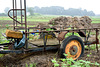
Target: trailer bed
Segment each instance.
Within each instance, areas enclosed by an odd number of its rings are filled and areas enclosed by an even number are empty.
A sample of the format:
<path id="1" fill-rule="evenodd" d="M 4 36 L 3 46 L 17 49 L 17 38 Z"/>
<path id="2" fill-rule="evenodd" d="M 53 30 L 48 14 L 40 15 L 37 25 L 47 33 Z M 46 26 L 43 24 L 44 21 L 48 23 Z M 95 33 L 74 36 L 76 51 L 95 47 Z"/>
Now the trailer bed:
<path id="1" fill-rule="evenodd" d="M 40 39 L 36 40 L 29 40 L 28 42 L 31 44 L 38 46 L 43 46 L 44 44 L 43 39 Z M 57 38 L 52 38 L 54 39 L 47 39 L 47 43 L 46 44 L 47 46 L 54 45 L 58 45 L 59 44 L 59 40 L 58 42 Z"/>

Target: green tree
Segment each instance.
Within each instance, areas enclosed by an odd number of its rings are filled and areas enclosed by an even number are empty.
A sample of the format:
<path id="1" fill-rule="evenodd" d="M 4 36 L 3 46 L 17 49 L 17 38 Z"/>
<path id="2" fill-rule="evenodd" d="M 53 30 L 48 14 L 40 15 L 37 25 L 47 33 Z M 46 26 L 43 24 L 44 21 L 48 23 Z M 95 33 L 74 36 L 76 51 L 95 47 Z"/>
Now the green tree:
<path id="1" fill-rule="evenodd" d="M 29 12 L 29 15 L 32 15 L 30 16 L 34 15 L 34 8 L 32 7 L 27 7 L 27 12 Z"/>

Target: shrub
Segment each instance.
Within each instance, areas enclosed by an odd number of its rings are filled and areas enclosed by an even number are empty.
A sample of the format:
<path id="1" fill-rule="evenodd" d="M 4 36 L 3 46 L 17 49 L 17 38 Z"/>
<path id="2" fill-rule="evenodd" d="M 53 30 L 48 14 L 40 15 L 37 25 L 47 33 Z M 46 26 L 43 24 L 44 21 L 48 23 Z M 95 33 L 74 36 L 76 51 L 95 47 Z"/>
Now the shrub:
<path id="1" fill-rule="evenodd" d="M 51 60 L 52 62 L 53 64 L 54 62 L 54 67 L 87 67 L 96 66 L 100 66 L 100 64 L 96 63 L 98 62 L 92 63 L 89 61 L 82 60 L 78 60 L 74 61 L 72 58 L 68 58 L 64 59 L 66 58 L 57 60 L 55 58 Z M 67 56 L 67 54 L 63 54 L 66 56 Z"/>

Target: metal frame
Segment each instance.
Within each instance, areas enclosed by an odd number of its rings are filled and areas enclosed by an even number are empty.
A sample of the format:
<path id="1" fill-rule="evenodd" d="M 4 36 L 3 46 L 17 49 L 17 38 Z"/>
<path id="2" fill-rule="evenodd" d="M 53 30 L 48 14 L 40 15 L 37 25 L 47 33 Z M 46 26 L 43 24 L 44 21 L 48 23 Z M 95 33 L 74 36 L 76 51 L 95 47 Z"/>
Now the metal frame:
<path id="1" fill-rule="evenodd" d="M 0 50 L 0 54 L 13 53 L 23 53 L 27 52 L 25 53 L 30 52 L 42 51 L 49 50 L 58 49 L 59 47 L 59 45 L 55 46 L 46 46 L 46 40 L 48 39 L 45 39 L 45 35 L 44 33 L 53 32 L 60 32 L 64 31 L 71 32 L 77 32 L 75 31 L 80 32 L 82 30 L 95 30 L 96 32 L 96 41 L 87 43 L 87 42 L 84 43 L 88 45 L 92 44 L 96 44 L 97 51 L 98 53 L 98 47 L 99 41 L 98 37 L 99 33 L 98 35 L 100 28 L 96 28 L 84 29 L 77 29 L 65 30 L 61 30 L 47 31 L 32 32 L 29 32 L 30 29 L 40 29 L 42 28 L 32 27 L 27 27 L 27 23 L 26 8 L 26 0 L 23 0 L 24 2 L 24 8 L 21 7 L 23 7 L 22 0 L 21 0 L 20 1 L 20 9 L 17 9 L 17 1 L 16 0 L 12 0 L 13 5 L 13 9 L 12 9 L 8 11 L 8 15 L 12 20 L 13 18 L 13 26 L 14 30 L 18 30 L 23 29 L 25 30 L 26 41 L 26 45 L 25 50 L 7 50 L 3 51 L 5 50 L 1 51 Z M 27 39 L 29 33 L 30 34 L 31 33 L 43 33 L 44 34 L 43 36 L 44 38 L 43 37 L 44 42 L 44 46 L 40 48 L 32 49 L 28 49 L 28 37 Z M 21 21 L 16 20 L 18 19 L 17 16 L 17 11 L 20 11 L 21 15 Z M 0 45 L 7 46 L 8 44 L 12 44 L 10 43 L 6 43 L 4 44 L 0 44 Z M 10 16 L 10 12 L 13 11 L 13 16 L 14 17 Z M 21 24 L 21 26 L 18 26 L 18 24 Z M 23 12 L 24 10 L 24 14 L 23 16 Z M 24 20 L 23 18 L 24 15 Z M 60 40 L 59 43 L 60 45 Z M 73 34 L 74 36 L 74 33 Z"/>

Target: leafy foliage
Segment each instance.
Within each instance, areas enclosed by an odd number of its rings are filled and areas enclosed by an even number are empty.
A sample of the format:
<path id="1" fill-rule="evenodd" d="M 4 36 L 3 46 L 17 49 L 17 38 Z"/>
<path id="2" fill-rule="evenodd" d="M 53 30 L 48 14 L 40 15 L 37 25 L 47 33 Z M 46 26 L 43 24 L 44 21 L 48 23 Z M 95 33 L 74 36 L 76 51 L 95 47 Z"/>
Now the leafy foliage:
<path id="1" fill-rule="evenodd" d="M 36 6 L 37 7 L 32 8 L 34 9 L 34 12 L 42 14 L 44 14 L 48 15 L 46 14 L 51 15 L 64 15 L 77 16 L 75 15 L 80 16 L 85 16 L 83 15 L 91 16 L 95 16 L 95 13 L 92 11 L 87 11 L 86 9 L 82 10 L 81 8 L 77 9 L 74 8 L 64 9 L 64 7 L 57 6 L 45 7 L 40 8 Z"/>
<path id="2" fill-rule="evenodd" d="M 9 29 L 9 25 L 6 25 L 6 28 L 4 28 L 0 29 L 0 43 L 8 43 L 9 42 L 3 35 L 2 37 L 2 33 L 5 33 L 6 29 Z"/>
<path id="3" fill-rule="evenodd" d="M 79 60 L 74 61 L 72 58 L 68 58 L 64 59 L 66 58 L 62 59 L 60 59 L 56 60 L 55 58 L 51 60 L 52 62 L 53 64 L 54 62 L 54 67 L 91 67 L 92 65 L 95 66 L 100 66 L 100 64 L 96 62 L 94 63 L 89 62 L 91 61 Z M 67 56 L 69 55 L 65 54 L 63 55 Z"/>

